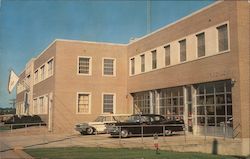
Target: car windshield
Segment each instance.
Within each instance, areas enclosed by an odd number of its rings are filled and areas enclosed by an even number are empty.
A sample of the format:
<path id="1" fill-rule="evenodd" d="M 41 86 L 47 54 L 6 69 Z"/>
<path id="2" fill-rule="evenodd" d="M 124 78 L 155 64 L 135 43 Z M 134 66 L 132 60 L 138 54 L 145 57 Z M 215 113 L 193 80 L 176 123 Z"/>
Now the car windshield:
<path id="1" fill-rule="evenodd" d="M 100 122 L 104 121 L 105 116 L 104 118 L 104 116 L 99 116 L 93 121 L 96 122 Z"/>

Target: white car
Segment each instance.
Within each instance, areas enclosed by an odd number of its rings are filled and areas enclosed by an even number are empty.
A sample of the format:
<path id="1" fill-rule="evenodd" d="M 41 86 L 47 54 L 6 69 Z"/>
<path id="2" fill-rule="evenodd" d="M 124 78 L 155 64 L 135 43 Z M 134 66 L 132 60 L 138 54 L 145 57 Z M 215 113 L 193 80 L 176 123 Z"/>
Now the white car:
<path id="1" fill-rule="evenodd" d="M 111 114 L 107 115 L 101 115 L 96 118 L 93 122 L 88 122 L 80 123 L 75 125 L 75 130 L 80 132 L 82 135 L 86 134 L 90 135 L 92 134 L 103 133 L 107 133 L 106 124 L 113 124 L 117 122 L 121 122 L 126 120 L 130 115 L 131 114 Z"/>

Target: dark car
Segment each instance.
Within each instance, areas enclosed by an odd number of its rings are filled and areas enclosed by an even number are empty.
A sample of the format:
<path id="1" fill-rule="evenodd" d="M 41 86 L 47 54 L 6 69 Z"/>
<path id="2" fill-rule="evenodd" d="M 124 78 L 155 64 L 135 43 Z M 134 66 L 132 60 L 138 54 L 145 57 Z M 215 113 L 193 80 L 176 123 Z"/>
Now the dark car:
<path id="1" fill-rule="evenodd" d="M 108 133 L 112 135 L 111 136 L 115 137 L 120 136 L 126 138 L 124 137 L 133 136 L 140 136 L 141 134 L 146 135 L 160 134 L 164 134 L 168 135 L 172 133 L 172 132 L 183 131 L 184 127 L 184 123 L 183 120 L 166 120 L 164 116 L 159 115 L 155 114 L 137 114 L 129 117 L 127 121 L 123 122 L 118 122 L 111 126 L 107 126 Z"/>

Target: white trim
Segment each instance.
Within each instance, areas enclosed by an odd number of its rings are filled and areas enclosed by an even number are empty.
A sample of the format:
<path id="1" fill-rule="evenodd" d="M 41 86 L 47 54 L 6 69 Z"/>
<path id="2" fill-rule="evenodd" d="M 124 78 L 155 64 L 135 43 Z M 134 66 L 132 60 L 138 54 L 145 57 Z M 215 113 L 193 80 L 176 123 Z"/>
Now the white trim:
<path id="1" fill-rule="evenodd" d="M 116 93 L 114 93 L 102 92 L 102 103 L 101 101 L 102 105 L 101 107 L 102 109 L 102 114 L 111 114 L 109 113 L 105 113 L 103 112 L 104 106 L 104 101 L 103 103 L 104 99 L 104 95 L 113 95 L 113 114 L 116 114 Z"/>
<path id="2" fill-rule="evenodd" d="M 116 77 L 116 58 L 108 57 L 103 57 L 102 60 L 102 76 L 107 77 Z M 109 59 L 113 60 L 113 75 L 105 75 L 104 72 L 104 61 L 105 59 Z"/>
<path id="3" fill-rule="evenodd" d="M 154 35 L 154 34 L 166 29 L 166 28 L 171 27 L 171 26 L 176 24 L 189 18 L 199 13 L 212 7 L 218 4 L 223 2 L 225 0 L 219 0 L 209 5 L 194 12 L 186 16 L 185 16 L 182 18 L 161 28 L 152 32 L 151 33 L 136 39 L 129 43 L 128 45 L 135 43 L 152 35 Z"/>
<path id="4" fill-rule="evenodd" d="M 56 39 L 55 41 L 70 42 L 77 42 L 82 43 L 93 44 L 97 44 L 110 45 L 123 46 L 127 46 L 128 44 L 113 43 L 106 42 L 102 42 L 88 41 L 76 40 L 62 39 Z"/>
<path id="5" fill-rule="evenodd" d="M 77 92 L 76 101 L 76 114 L 91 114 L 92 99 L 92 97 L 91 92 Z M 82 112 L 78 112 L 78 98 L 79 94 L 88 94 L 89 98 L 89 112 L 88 113 Z"/>
<path id="6" fill-rule="evenodd" d="M 90 56 L 78 56 L 77 59 L 77 75 L 80 75 L 83 76 L 81 75 L 86 76 L 91 76 L 92 74 L 92 57 Z M 89 62 L 89 73 L 88 74 L 80 73 L 79 72 L 79 59 L 82 58 L 89 58 L 90 59 Z"/>

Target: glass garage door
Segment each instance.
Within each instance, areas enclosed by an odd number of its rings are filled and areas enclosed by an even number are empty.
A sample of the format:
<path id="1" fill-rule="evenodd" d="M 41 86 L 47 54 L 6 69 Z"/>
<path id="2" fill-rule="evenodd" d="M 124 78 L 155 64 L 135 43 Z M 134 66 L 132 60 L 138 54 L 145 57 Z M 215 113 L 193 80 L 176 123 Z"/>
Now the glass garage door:
<path id="1" fill-rule="evenodd" d="M 195 85 L 196 93 L 196 107 L 197 119 L 196 117 L 197 123 L 197 132 L 202 135 L 221 136 L 232 137 L 233 133 L 232 131 L 233 129 L 232 103 L 232 101 L 231 82 L 232 81 L 229 80 L 225 81 L 221 81 Z"/>

